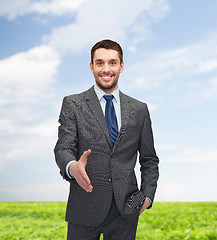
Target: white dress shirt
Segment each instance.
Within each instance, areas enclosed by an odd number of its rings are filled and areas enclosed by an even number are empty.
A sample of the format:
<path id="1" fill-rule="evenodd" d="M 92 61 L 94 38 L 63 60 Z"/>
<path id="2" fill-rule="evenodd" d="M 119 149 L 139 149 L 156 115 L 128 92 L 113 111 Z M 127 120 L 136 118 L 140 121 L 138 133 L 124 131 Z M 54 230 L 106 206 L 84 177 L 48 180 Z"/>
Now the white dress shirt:
<path id="1" fill-rule="evenodd" d="M 120 104 L 119 89 L 116 89 L 116 90 L 109 94 L 107 95 L 112 95 L 115 97 L 112 100 L 114 106 L 117 119 L 118 127 L 118 131 L 120 131 L 121 125 L 121 109 Z M 96 94 L 98 98 L 102 108 L 102 110 L 105 116 L 105 113 L 106 101 L 104 97 L 103 97 L 106 93 L 95 85 L 94 88 Z"/>

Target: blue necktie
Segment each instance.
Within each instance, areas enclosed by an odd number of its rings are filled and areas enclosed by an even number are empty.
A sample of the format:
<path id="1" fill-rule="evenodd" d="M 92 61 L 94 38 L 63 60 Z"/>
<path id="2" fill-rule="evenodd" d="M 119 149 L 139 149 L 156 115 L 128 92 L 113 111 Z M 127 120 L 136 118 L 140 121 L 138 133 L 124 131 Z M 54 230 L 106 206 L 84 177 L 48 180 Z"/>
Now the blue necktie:
<path id="1" fill-rule="evenodd" d="M 107 124 L 111 139 L 112 145 L 113 147 L 118 135 L 118 127 L 117 120 L 114 107 L 112 100 L 114 96 L 112 95 L 106 95 L 102 96 L 104 97 L 106 101 L 105 116 L 105 117 Z"/>

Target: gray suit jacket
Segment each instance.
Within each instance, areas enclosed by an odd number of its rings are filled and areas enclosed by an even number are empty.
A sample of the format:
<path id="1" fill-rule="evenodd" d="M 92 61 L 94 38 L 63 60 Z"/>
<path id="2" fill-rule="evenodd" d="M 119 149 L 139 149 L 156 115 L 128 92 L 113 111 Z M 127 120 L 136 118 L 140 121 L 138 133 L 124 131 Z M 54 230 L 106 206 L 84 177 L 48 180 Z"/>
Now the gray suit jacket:
<path id="1" fill-rule="evenodd" d="M 113 196 L 114 196 L 120 214 L 129 219 L 137 218 L 146 196 L 150 198 L 153 202 L 159 176 L 158 167 L 159 161 L 155 151 L 150 117 L 146 104 L 136 100 L 120 92 L 121 112 L 121 119 L 122 125 L 114 147 L 112 146 L 104 115 L 100 104 L 93 87 L 88 90 L 80 94 L 71 95 L 64 98 L 59 120 L 60 125 L 59 130 L 58 140 L 54 150 L 57 164 L 64 179 L 70 181 L 70 190 L 66 213 L 66 221 L 77 224 L 91 226 L 96 226 L 103 222 L 109 211 Z M 73 160 L 79 160 L 80 156 L 88 149 L 93 150 L 88 158 L 87 163 L 86 170 L 93 186 L 93 193 L 88 193 L 81 188 L 77 183 L 75 179 L 70 180 L 67 176 L 65 171 L 67 163 Z M 136 163 L 138 151 L 140 154 L 139 160 L 141 165 L 141 190 L 138 189 L 134 168 Z"/>

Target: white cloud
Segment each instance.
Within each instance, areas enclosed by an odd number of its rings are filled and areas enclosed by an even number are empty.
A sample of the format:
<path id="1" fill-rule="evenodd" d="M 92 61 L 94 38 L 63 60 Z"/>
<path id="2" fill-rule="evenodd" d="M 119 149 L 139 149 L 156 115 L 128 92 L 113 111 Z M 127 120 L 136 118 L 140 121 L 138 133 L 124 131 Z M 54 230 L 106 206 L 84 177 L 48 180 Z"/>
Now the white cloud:
<path id="1" fill-rule="evenodd" d="M 217 86 L 216 82 L 217 76 L 217 35 L 215 34 L 206 38 L 198 43 L 176 49 L 156 53 L 150 58 L 127 67 L 124 73 L 124 81 L 123 90 L 126 92 L 134 92 L 140 90 L 145 92 L 146 99 L 151 99 L 152 104 L 164 106 L 169 98 L 175 100 L 168 103 L 184 106 L 199 104 L 208 100 L 217 98 Z"/>
<path id="2" fill-rule="evenodd" d="M 1 113 L 2 118 L 0 120 L 0 132 L 3 133 L 7 133 L 10 135 L 18 135 L 22 136 L 23 135 L 25 136 L 32 135 L 44 137 L 48 137 L 53 136 L 53 130 L 56 129 L 57 125 L 57 119 L 51 118 L 48 116 L 44 119 L 39 122 L 36 121 L 40 115 L 40 113 L 35 113 L 34 115 L 34 109 L 35 105 L 30 105 L 30 108 L 27 108 L 23 109 L 16 106 L 16 109 L 10 108 L 8 112 L 12 111 L 12 114 L 8 113 L 7 112 L 2 110 Z M 19 115 L 20 112 L 22 112 L 22 115 Z M 30 109 L 33 108 L 32 110 Z M 43 108 L 42 111 L 43 113 Z"/>
<path id="3" fill-rule="evenodd" d="M 55 0 L 48 2 L 44 1 L 40 1 L 32 3 L 30 9 L 30 11 L 39 13 L 40 14 L 47 14 L 58 15 L 62 15 L 67 13 L 71 13 L 78 9 L 83 2 L 88 1 L 86 0 Z"/>
<path id="4" fill-rule="evenodd" d="M 211 41 L 209 37 L 206 41 L 194 45 L 172 50 L 161 52 L 156 54 L 151 58 L 145 61 L 137 63 L 126 70 L 128 74 L 134 74 L 134 79 L 135 79 L 131 85 L 135 85 L 136 88 L 140 87 L 150 89 L 162 87 L 166 83 L 174 83 L 174 78 L 177 76 L 181 77 L 188 75 L 195 75 L 209 72 L 217 70 L 217 38 L 215 35 Z"/>
<path id="5" fill-rule="evenodd" d="M 89 44 L 104 38 L 111 38 L 124 43 L 127 38 L 127 35 L 133 32 L 136 39 L 144 39 L 147 35 L 149 25 L 154 21 L 156 21 L 163 17 L 170 9 L 170 8 L 166 0 L 148 0 L 150 1 L 137 0 L 137 3 L 127 0 L 119 0 L 121 1 L 111 0 L 108 5 L 99 0 L 94 0 L 90 1 L 86 1 L 82 6 L 82 8 L 78 8 L 76 22 L 66 26 L 53 30 L 52 34 L 44 38 L 52 47 L 63 50 L 70 50 L 74 53 L 82 52 Z M 130 49 L 133 49 L 132 45 Z M 141 19 L 141 21 L 137 20 Z M 132 42 L 134 42 L 133 38 Z"/>
<path id="6" fill-rule="evenodd" d="M 88 2 L 86 10 L 90 13 L 87 16 L 93 15 L 92 19 L 96 19 L 95 17 L 99 16 L 104 18 L 104 13 L 111 20 L 118 15 L 123 15 L 126 8 L 130 3 L 132 12 L 123 20 L 128 21 L 129 18 L 131 14 L 133 14 L 135 9 L 147 10 L 147 18 L 144 19 L 144 15 L 142 20 L 148 22 L 152 19 L 157 21 L 163 17 L 165 13 L 169 11 L 170 7 L 166 2 L 166 0 L 148 0 L 144 1 L 138 0 L 136 3 L 128 0 L 122 1 L 124 0 L 117 1 L 111 0 L 109 4 L 94 0 L 86 1 L 88 0 L 53 0 L 49 1 L 43 0 L 40 1 L 22 0 L 15 1 L 11 0 L 0 0 L 0 16 L 6 16 L 8 20 L 13 20 L 18 17 L 31 13 L 36 13 L 40 15 L 48 14 L 58 16 L 67 14 L 71 14 L 78 10 L 83 3 Z M 134 32 L 143 31 L 142 28 L 134 26 Z M 81 17 L 84 17 L 81 12 Z M 144 25 L 138 24 L 142 27 Z"/>
<path id="7" fill-rule="evenodd" d="M 60 63 L 59 57 L 56 51 L 54 51 L 51 47 L 43 45 L 29 50 L 28 52 L 22 52 L 0 61 L 0 74 L 1 104 L 4 104 L 13 102 L 15 103 L 25 101 L 30 101 L 36 99 L 39 93 L 43 92 L 54 80 L 54 77 L 57 72 L 57 68 Z"/>
<path id="8" fill-rule="evenodd" d="M 143 40 L 149 36 L 149 27 L 151 23 L 158 21 L 166 15 L 171 10 L 167 0 L 137 0 L 136 3 L 129 0 L 119 0 L 121 1 L 111 0 L 108 4 L 99 0 L 72 0 L 74 1 L 66 0 L 38 1 L 22 0 L 17 1 L 7 0 L 0 0 L 0 16 L 5 16 L 10 20 L 12 20 L 19 16 L 31 13 L 36 13 L 40 15 L 62 15 L 68 13 L 76 13 L 76 19 L 74 23 L 59 28 L 53 29 L 52 34 L 44 37 L 45 45 L 47 43 L 55 49 L 63 50 L 70 50 L 74 53 L 81 52 L 90 44 L 104 38 L 111 38 L 123 43 L 123 45 L 129 35 L 132 37 L 128 39 L 127 44 L 131 50 L 135 48 L 136 43 Z M 46 22 L 46 20 L 42 20 L 41 22 Z"/>
<path id="9" fill-rule="evenodd" d="M 1 150 L 0 155 L 0 169 L 3 169 L 4 166 L 13 162 L 17 162 L 24 161 L 38 158 L 39 159 L 54 159 L 53 150 L 57 137 L 57 129 L 58 127 L 57 118 L 49 118 L 49 116 L 39 119 L 38 122 L 35 120 L 31 122 L 26 122 L 25 115 L 29 114 L 32 111 L 28 110 L 20 121 L 16 121 L 16 117 L 11 119 L 4 118 L 6 119 L 0 121 L 1 127 L 0 132 L 2 136 L 6 136 L 0 139 Z M 33 108 L 35 106 L 30 106 Z"/>
<path id="10" fill-rule="evenodd" d="M 5 137 L 1 137 L 0 144 L 2 148 L 0 155 L 1 162 L 0 167 L 2 168 L 5 164 L 16 161 L 21 161 L 30 158 L 46 156 L 50 151 L 47 149 L 53 149 L 54 143 L 54 139 L 56 139 L 57 120 L 51 117 L 53 116 L 55 102 L 53 102 L 52 88 L 60 61 L 58 53 L 48 46 L 43 45 L 15 55 L 0 61 L 0 84 L 1 94 L 0 113 L 1 117 L 0 122 L 0 134 Z"/>
<path id="11" fill-rule="evenodd" d="M 29 6 L 30 2 L 29 0 L 20 0 L 16 1 L 10 0 L 0 0 L 0 16 L 6 16 L 8 20 L 11 20 L 15 18 L 19 15 L 23 15 L 25 11 L 25 9 Z"/>
<path id="12" fill-rule="evenodd" d="M 46 1 L 40 0 L 42 1 L 21 0 L 14 1 L 12 0 L 0 0 L 0 16 L 6 16 L 8 20 L 12 20 L 20 16 L 26 15 L 26 14 L 30 13 L 45 14 L 49 14 L 57 16 L 65 14 L 70 14 L 74 12 L 83 2 L 88 0 L 58 0 Z"/>
<path id="13" fill-rule="evenodd" d="M 201 98 L 206 100 L 211 99 L 216 99 L 217 95 L 216 92 L 217 94 L 217 77 L 212 79 L 211 79 L 208 81 L 206 86 L 205 86 L 203 91 L 201 95 Z"/>

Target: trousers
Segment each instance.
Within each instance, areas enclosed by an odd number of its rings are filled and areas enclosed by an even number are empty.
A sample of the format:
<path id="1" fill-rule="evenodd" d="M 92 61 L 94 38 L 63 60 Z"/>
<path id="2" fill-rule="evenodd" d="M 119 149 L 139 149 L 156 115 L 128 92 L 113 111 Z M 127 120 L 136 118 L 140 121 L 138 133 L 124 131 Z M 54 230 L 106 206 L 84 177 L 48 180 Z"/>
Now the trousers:
<path id="1" fill-rule="evenodd" d="M 108 214 L 105 220 L 98 226 L 86 226 L 69 223 L 68 222 L 67 240 L 99 240 L 101 235 L 102 233 L 103 235 L 103 239 L 106 240 L 135 240 L 138 222 L 138 218 L 130 221 L 126 219 L 122 216 L 119 213 L 113 196 L 113 200 Z"/>

